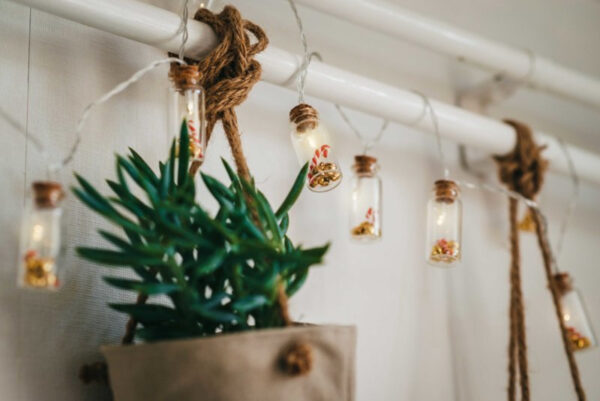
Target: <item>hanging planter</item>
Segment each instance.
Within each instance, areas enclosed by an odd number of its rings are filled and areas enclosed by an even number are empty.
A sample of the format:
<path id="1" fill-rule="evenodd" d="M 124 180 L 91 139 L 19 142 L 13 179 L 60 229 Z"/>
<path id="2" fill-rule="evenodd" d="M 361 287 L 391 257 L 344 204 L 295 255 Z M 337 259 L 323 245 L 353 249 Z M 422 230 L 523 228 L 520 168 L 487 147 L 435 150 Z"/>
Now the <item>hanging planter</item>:
<path id="1" fill-rule="evenodd" d="M 124 237 L 100 230 L 100 234 L 116 248 L 110 249 L 80 247 L 76 250 L 81 257 L 103 265 L 129 267 L 139 278 L 105 277 L 105 281 L 114 288 L 139 292 L 138 302 L 131 304 L 108 304 L 112 308 L 131 317 L 125 339 L 137 338 L 147 344 L 113 346 L 102 348 L 108 362 L 108 373 L 116 401 L 151 401 L 204 399 L 213 400 L 353 400 L 355 328 L 339 326 L 294 326 L 287 312 L 287 301 L 305 282 L 310 266 L 321 262 L 329 246 L 307 249 L 295 246 L 286 235 L 289 222 L 288 212 L 304 187 L 308 164 L 300 171 L 290 192 L 276 211 L 250 181 L 240 177 L 224 162 L 231 184 L 226 185 L 207 175 L 201 174 L 203 183 L 221 207 L 213 218 L 194 199 L 196 188 L 188 169 L 191 158 L 187 126 L 184 121 L 179 139 L 179 156 L 174 141 L 168 158 L 156 175 L 135 151 L 128 158 L 117 157 L 117 181 L 108 181 L 117 198 L 103 197 L 83 177 L 77 176 L 80 186 L 73 191 L 86 205 L 123 229 Z M 126 176 L 138 185 L 146 195 L 136 195 Z M 170 302 L 146 303 L 155 296 L 161 296 Z"/>
<path id="2" fill-rule="evenodd" d="M 307 326 L 281 329 L 271 329 L 217 336 L 209 338 L 169 341 L 131 346 L 118 346 L 104 347 L 103 352 L 108 361 L 111 387 L 117 401 L 211 400 L 309 401 L 354 400 L 354 359 L 355 331 L 353 327 L 330 326 Z M 303 349 L 308 350 L 311 360 L 310 365 L 301 363 Z"/>
<path id="3" fill-rule="evenodd" d="M 255 185 L 244 156 L 234 107 L 243 102 L 260 75 L 260 64 L 252 58 L 267 45 L 267 38 L 259 27 L 242 19 L 235 7 L 226 7 L 218 16 L 203 8 L 194 17 L 211 25 L 222 41 L 217 50 L 198 63 L 199 80 L 193 84 L 206 89 L 206 136 L 208 140 L 216 122 L 221 120 L 237 169 L 237 173 L 223 160 L 229 180 L 227 184 L 205 174 L 200 174 L 205 187 L 219 205 L 218 212 L 212 217 L 196 200 L 197 147 L 189 145 L 197 140 L 187 118 L 180 118 L 180 137 L 173 141 L 168 159 L 155 171 L 134 150 L 126 157 L 117 156 L 117 180 L 107 181 L 115 196 L 104 197 L 84 177 L 76 176 L 80 186 L 74 189 L 75 195 L 90 208 L 122 229 L 122 235 L 100 230 L 101 236 L 113 245 L 112 249 L 77 247 L 78 254 L 85 259 L 103 265 L 129 268 L 138 278 L 105 277 L 105 281 L 113 287 L 138 293 L 137 302 L 128 304 L 108 304 L 111 308 L 130 316 L 122 345 L 102 347 L 109 367 L 99 362 L 82 368 L 81 379 L 89 381 L 99 374 L 109 379 L 116 401 L 214 400 L 219 401 L 276 401 L 354 400 L 354 358 L 356 335 L 354 327 L 294 325 L 288 313 L 287 302 L 304 284 L 311 266 L 321 263 L 329 245 L 308 249 L 294 245 L 288 236 L 289 211 L 305 186 L 309 165 L 305 164 L 281 205 L 276 210 Z M 255 36 L 256 42 L 249 46 L 248 31 Z M 224 57 L 229 63 L 223 63 L 223 54 L 235 53 L 237 57 Z"/>

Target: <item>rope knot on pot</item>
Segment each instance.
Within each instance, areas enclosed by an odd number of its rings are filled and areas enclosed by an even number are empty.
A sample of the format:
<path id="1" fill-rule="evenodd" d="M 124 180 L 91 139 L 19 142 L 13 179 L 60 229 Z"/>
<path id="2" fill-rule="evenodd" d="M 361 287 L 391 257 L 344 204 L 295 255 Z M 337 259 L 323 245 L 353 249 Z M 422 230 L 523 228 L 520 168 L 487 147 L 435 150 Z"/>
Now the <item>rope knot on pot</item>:
<path id="1" fill-rule="evenodd" d="M 309 344 L 301 342 L 299 342 L 290 346 L 284 353 L 281 360 L 282 368 L 285 372 L 293 376 L 302 375 L 309 373 L 313 364 L 312 350 Z"/>

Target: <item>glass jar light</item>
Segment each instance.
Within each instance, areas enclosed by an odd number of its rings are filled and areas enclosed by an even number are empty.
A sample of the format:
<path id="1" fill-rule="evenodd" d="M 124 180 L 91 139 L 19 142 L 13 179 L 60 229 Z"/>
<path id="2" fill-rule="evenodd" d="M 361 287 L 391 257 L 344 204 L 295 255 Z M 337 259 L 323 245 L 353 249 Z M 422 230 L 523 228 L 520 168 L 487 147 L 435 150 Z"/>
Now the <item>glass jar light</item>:
<path id="1" fill-rule="evenodd" d="M 435 182 L 432 196 L 428 203 L 427 220 L 426 259 L 428 263 L 435 266 L 448 267 L 452 266 L 460 262 L 461 258 L 462 205 L 459 195 L 460 193 L 458 185 L 453 181 L 447 180 L 439 180 Z"/>
<path id="2" fill-rule="evenodd" d="M 350 217 L 350 229 L 352 238 L 363 241 L 367 241 L 379 239 L 382 235 L 381 224 L 382 202 L 382 187 L 381 180 L 377 174 L 378 168 L 377 159 L 373 157 L 365 155 L 356 155 L 353 169 L 355 174 L 352 179 L 352 201 Z"/>
<path id="3" fill-rule="evenodd" d="M 557 273 L 554 277 L 555 281 L 560 297 L 564 324 L 566 328 L 571 348 L 575 351 L 580 351 L 597 346 L 597 341 L 584 304 L 580 293 L 573 285 L 573 281 L 568 273 Z"/>
<path id="4" fill-rule="evenodd" d="M 27 288 L 47 290 L 57 290 L 61 283 L 59 279 L 59 258 L 62 250 L 61 227 L 61 221 L 63 210 L 60 204 L 64 194 L 61 186 L 58 182 L 45 181 L 43 182 L 33 182 L 32 187 L 32 196 L 28 200 L 22 222 L 21 240 L 20 244 L 18 284 L 22 287 Z"/>
<path id="5" fill-rule="evenodd" d="M 171 91 L 171 108 L 170 112 L 171 130 L 178 139 L 183 122 L 187 125 L 189 137 L 190 160 L 197 168 L 204 162 L 206 144 L 205 99 L 204 91 L 200 83 L 201 75 L 197 65 L 186 65 L 172 64 L 169 75 L 173 83 L 173 87 Z"/>
<path id="6" fill-rule="evenodd" d="M 291 133 L 291 138 L 294 149 L 299 162 L 302 165 L 309 161 L 309 170 L 307 176 L 309 189 L 315 192 L 323 192 L 328 191 L 336 187 L 340 184 L 342 177 L 341 170 L 337 161 L 334 156 L 335 154 L 329 134 L 325 127 L 320 123 L 317 110 L 307 104 L 299 104 L 290 111 L 290 121 L 292 126 Z"/>

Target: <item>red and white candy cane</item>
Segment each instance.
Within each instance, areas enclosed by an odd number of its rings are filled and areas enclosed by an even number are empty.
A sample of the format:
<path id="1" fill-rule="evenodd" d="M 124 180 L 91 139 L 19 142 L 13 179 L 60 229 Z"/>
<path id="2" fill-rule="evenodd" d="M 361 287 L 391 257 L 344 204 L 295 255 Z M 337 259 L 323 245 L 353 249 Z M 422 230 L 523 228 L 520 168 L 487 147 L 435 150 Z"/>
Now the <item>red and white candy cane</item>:
<path id="1" fill-rule="evenodd" d="M 200 141 L 199 135 L 195 127 L 195 123 L 192 119 L 188 119 L 187 122 L 188 127 L 189 135 L 194 144 L 194 148 L 195 152 L 194 157 L 201 158 L 203 157 L 203 150 Z"/>
<path id="2" fill-rule="evenodd" d="M 311 180 L 313 176 L 312 172 L 318 165 L 321 158 L 321 157 L 326 158 L 328 157 L 328 153 L 330 148 L 330 145 L 325 144 L 318 148 L 316 149 L 312 158 L 308 175 L 309 180 L 310 178 Z"/>

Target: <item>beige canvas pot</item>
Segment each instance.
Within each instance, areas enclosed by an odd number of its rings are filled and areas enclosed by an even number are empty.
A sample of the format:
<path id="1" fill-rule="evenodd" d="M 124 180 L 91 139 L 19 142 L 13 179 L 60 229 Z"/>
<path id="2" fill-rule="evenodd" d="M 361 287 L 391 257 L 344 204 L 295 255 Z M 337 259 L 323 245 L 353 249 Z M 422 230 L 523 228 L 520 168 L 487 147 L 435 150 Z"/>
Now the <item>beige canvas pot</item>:
<path id="1" fill-rule="evenodd" d="M 348 326 L 298 326 L 281 329 L 271 329 L 224 335 L 207 338 L 171 341 L 127 346 L 108 346 L 101 348 L 108 362 L 110 382 L 116 401 L 354 401 L 356 328 Z M 281 357 L 290 346 L 300 342 L 311 346 L 313 363 L 309 373 L 294 376 L 284 372 L 280 365 Z"/>

